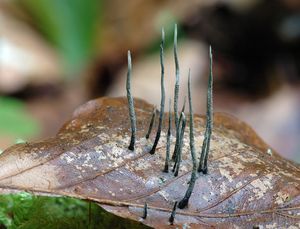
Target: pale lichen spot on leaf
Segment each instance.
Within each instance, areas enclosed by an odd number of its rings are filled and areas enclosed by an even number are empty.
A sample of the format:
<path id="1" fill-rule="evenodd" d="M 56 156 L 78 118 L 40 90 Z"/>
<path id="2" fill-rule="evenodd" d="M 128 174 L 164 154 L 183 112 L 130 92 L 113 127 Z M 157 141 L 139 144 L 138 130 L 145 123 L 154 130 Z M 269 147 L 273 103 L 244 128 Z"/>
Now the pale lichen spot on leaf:
<path id="1" fill-rule="evenodd" d="M 90 128 L 89 127 L 93 124 L 85 124 L 81 126 L 81 131 L 80 129 L 79 133 L 85 133 L 89 132 Z"/>
<path id="2" fill-rule="evenodd" d="M 289 201 L 291 197 L 290 196 L 288 193 L 286 193 L 279 191 L 278 193 L 274 195 L 275 201 L 276 204 L 280 205 L 284 203 Z"/>
<path id="3" fill-rule="evenodd" d="M 125 135 L 122 135 L 112 134 L 112 139 L 113 139 L 117 142 L 123 144 L 121 145 L 126 146 L 128 143 L 130 139 L 131 138 L 127 135 L 123 136 Z"/>
<path id="4" fill-rule="evenodd" d="M 236 188 L 240 188 L 242 186 L 242 182 L 241 181 L 236 184 Z"/>
<path id="5" fill-rule="evenodd" d="M 207 196 L 203 195 L 202 198 L 207 202 L 209 200 Z"/>
<path id="6" fill-rule="evenodd" d="M 73 139 L 72 142 L 74 145 L 80 144 L 80 141 L 75 139 Z"/>
<path id="7" fill-rule="evenodd" d="M 111 191 L 109 191 L 109 194 L 114 197 L 115 195 L 115 193 Z"/>
<path id="8" fill-rule="evenodd" d="M 276 222 L 271 224 L 266 225 L 266 229 L 273 229 L 278 228 L 278 226 Z"/>
<path id="9" fill-rule="evenodd" d="M 219 168 L 220 173 L 222 176 L 227 178 L 229 182 L 232 182 L 233 181 L 233 177 L 230 175 L 230 171 L 222 168 Z"/>
<path id="10" fill-rule="evenodd" d="M 162 190 L 158 192 L 166 201 L 169 201 L 169 198 L 168 200 L 169 196 L 169 195 L 166 191 Z"/>
<path id="11" fill-rule="evenodd" d="M 257 154 L 252 151 L 247 151 L 247 158 L 244 154 L 240 154 L 236 155 L 236 159 L 237 158 L 242 161 L 248 163 L 254 163 L 259 164 L 261 163 L 257 157 Z"/>
<path id="12" fill-rule="evenodd" d="M 159 187 L 161 183 L 161 180 L 157 177 L 151 177 L 147 179 L 145 183 L 145 187 L 150 189 Z"/>
<path id="13" fill-rule="evenodd" d="M 110 136 L 106 133 L 102 132 L 104 133 L 102 133 L 96 136 L 99 138 L 101 139 L 99 140 L 106 141 L 108 140 L 112 137 Z"/>
<path id="14" fill-rule="evenodd" d="M 300 225 L 300 224 L 299 222 L 298 226 L 294 226 L 292 225 L 287 228 L 288 229 L 299 229 Z"/>
<path id="15" fill-rule="evenodd" d="M 76 158 L 76 154 L 75 154 L 72 152 L 68 152 L 60 156 L 60 159 L 64 160 L 69 164 L 71 164 Z"/>
<path id="16" fill-rule="evenodd" d="M 278 173 L 285 176 L 290 177 L 296 180 L 300 181 L 300 178 L 296 176 L 298 175 L 295 174 L 295 175 L 287 171 L 279 170 Z"/>
<path id="17" fill-rule="evenodd" d="M 105 129 L 107 127 L 101 126 L 96 126 L 96 129 L 101 130 Z"/>
<path id="18" fill-rule="evenodd" d="M 66 130 L 72 130 L 77 126 L 79 121 L 77 119 L 73 119 L 71 122 L 70 121 L 66 127 Z"/>
<path id="19" fill-rule="evenodd" d="M 62 133 L 58 134 L 58 135 L 61 140 L 68 139 L 72 139 L 73 134 L 71 133 Z"/>
<path id="20" fill-rule="evenodd" d="M 222 183 L 220 186 L 220 194 L 222 195 L 226 194 L 227 190 L 226 188 L 226 184 L 227 183 L 223 182 Z"/>
<path id="21" fill-rule="evenodd" d="M 139 162 L 135 168 L 136 171 L 145 170 L 146 170 L 151 167 L 151 163 L 148 161 L 144 159 L 140 159 Z"/>
<path id="22" fill-rule="evenodd" d="M 245 168 L 244 165 L 237 161 L 233 161 L 231 158 L 227 157 L 225 159 L 224 157 L 219 165 L 219 169 L 220 173 L 222 176 L 227 178 L 229 182 L 232 182 L 234 178 L 235 177 L 230 174 L 234 174 L 236 176 L 240 174 L 244 169 Z"/>
<path id="23" fill-rule="evenodd" d="M 272 174 L 268 174 L 268 175 L 262 178 L 258 179 L 255 180 L 251 182 L 251 184 L 254 188 L 251 190 L 255 193 L 255 197 L 257 200 L 263 197 L 265 193 L 269 190 L 273 188 L 272 183 L 271 183 L 273 175 Z M 249 200 L 252 199 L 251 197 Z"/>

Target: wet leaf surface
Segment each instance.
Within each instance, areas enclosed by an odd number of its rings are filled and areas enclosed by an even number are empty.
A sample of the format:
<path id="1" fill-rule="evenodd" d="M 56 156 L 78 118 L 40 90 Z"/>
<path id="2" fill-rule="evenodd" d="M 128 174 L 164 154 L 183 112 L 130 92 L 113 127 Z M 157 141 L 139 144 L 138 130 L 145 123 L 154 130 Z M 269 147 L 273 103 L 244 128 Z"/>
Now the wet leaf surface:
<path id="1" fill-rule="evenodd" d="M 189 149 L 188 124 L 185 132 L 182 160 L 178 177 L 174 177 L 172 172 L 166 173 L 162 172 L 165 160 L 167 120 L 164 121 L 164 127 L 155 155 L 149 154 L 155 135 L 153 130 L 149 140 L 145 139 L 154 106 L 136 98 L 135 105 L 137 120 L 137 141 L 134 153 L 127 149 L 130 139 L 130 122 L 128 116 L 127 100 L 123 98 L 102 98 L 88 102 L 74 112 L 72 119 L 63 126 L 55 137 L 35 143 L 17 144 L 4 151 L 0 158 L 0 188 L 1 193 L 22 190 L 31 191 L 38 194 L 60 195 L 92 200 L 98 203 L 109 212 L 126 218 L 130 218 L 153 227 L 164 227 L 189 226 L 193 228 L 207 228 L 214 227 L 223 228 L 263 226 L 267 228 L 300 228 L 300 166 L 282 158 L 262 141 L 249 126 L 231 116 L 219 113 L 215 114 L 209 162 L 209 175 L 199 174 L 188 207 L 184 209 L 177 209 L 174 226 L 169 225 L 168 221 L 175 201 L 180 201 L 184 195 L 190 178 L 192 163 Z M 205 123 L 205 117 L 195 115 L 195 140 L 198 158 L 199 157 L 203 139 Z M 147 219 L 142 219 L 145 201 L 148 205 Z M 172 145 L 173 150 L 175 140 L 173 131 Z M 153 127 L 157 128 L 157 119 Z"/>

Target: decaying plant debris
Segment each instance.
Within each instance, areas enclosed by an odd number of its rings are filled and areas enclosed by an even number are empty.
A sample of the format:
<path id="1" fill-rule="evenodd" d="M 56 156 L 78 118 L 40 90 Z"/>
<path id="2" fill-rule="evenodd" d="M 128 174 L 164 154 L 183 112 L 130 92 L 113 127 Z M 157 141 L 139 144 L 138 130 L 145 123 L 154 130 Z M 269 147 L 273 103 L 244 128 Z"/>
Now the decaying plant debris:
<path id="1" fill-rule="evenodd" d="M 160 113 L 162 127 L 155 151 L 151 153 L 157 132 L 151 133 L 149 138 L 146 138 L 149 125 L 155 111 L 153 106 L 142 100 L 134 99 L 134 117 L 128 107 L 131 102 L 130 95 L 128 98 L 102 98 L 90 101 L 76 110 L 71 120 L 64 124 L 55 137 L 35 143 L 17 144 L 4 151 L 0 158 L 0 188 L 1 193 L 23 190 L 30 191 L 38 194 L 70 196 L 95 201 L 108 211 L 119 216 L 136 220 L 153 227 L 175 227 L 179 225 L 183 227 L 202 228 L 216 227 L 221 228 L 251 228 L 261 226 L 265 228 L 300 228 L 300 166 L 282 158 L 261 140 L 249 126 L 226 114 L 207 112 L 206 117 L 198 115 L 180 115 L 177 107 L 173 113 L 175 128 L 171 129 L 168 135 L 170 113 Z M 210 143 L 208 158 L 208 172 L 202 170 L 195 172 L 195 161 L 199 163 L 201 148 L 209 135 Z M 181 144 L 174 162 L 170 154 L 174 149 L 179 135 Z M 213 132 L 208 131 L 209 123 L 209 116 L 214 122 Z M 156 117 L 152 129 L 157 130 L 160 122 Z M 177 176 L 171 171 L 176 162 Z M 192 110 L 191 99 L 189 94 L 189 110 Z M 182 204 L 183 198 L 187 196 L 189 200 Z M 166 162 L 166 155 L 170 158 Z M 168 173 L 165 169 L 168 164 Z"/>
<path id="2" fill-rule="evenodd" d="M 163 173 L 165 155 L 166 131 L 162 130 L 162 136 L 154 156 L 148 153 L 154 139 L 152 134 L 148 140 L 144 137 L 148 128 L 148 121 L 152 114 L 153 106 L 136 98 L 135 103 L 137 118 L 137 138 L 135 151 L 128 150 L 128 143 L 130 139 L 130 123 L 128 119 L 127 102 L 125 98 L 102 98 L 87 103 L 76 110 L 71 120 L 65 124 L 55 137 L 36 143 L 18 144 L 4 151 L 0 158 L 0 183 L 1 191 L 26 190 L 50 195 L 55 194 L 94 200 L 107 210 L 115 214 L 137 220 L 154 227 L 168 226 L 174 202 L 182 199 L 188 186 L 192 165 L 188 137 L 184 139 L 181 166 L 177 178 L 172 173 Z M 291 162 L 283 159 L 273 150 L 271 155 L 267 153 L 268 147 L 254 132 L 250 127 L 230 116 L 216 113 L 209 160 L 210 169 L 208 175 L 199 175 L 187 209 L 177 209 L 174 225 L 184 224 L 196 227 L 213 225 L 251 227 L 255 225 L 273 225 L 274 228 L 292 226 L 299 226 L 300 200 L 299 196 L 300 168 Z M 205 118 L 195 114 L 195 146 L 200 149 L 203 141 Z M 147 219 L 142 219 L 145 201 L 148 206 Z M 167 115 L 165 115 L 164 126 L 167 126 Z M 173 147 L 175 139 L 171 137 Z M 186 132 L 190 131 L 188 124 Z"/>

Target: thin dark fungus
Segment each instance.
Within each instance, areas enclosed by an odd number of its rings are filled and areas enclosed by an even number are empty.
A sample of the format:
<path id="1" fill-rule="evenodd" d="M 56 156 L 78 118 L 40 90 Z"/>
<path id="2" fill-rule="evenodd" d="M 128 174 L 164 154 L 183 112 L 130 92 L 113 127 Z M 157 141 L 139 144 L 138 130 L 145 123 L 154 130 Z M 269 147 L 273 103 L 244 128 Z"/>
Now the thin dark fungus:
<path id="1" fill-rule="evenodd" d="M 177 24 L 175 24 L 174 33 L 174 50 L 175 68 L 175 72 L 176 78 L 174 90 L 174 104 L 175 124 L 176 138 L 176 142 L 178 138 L 179 139 L 179 128 L 178 105 L 179 87 L 179 78 L 180 74 L 178 57 L 177 48 Z M 176 156 L 176 155 L 173 154 L 172 159 L 174 160 Z"/>
<path id="2" fill-rule="evenodd" d="M 182 124 L 180 132 L 180 140 L 178 153 L 176 163 L 176 168 L 174 174 L 175 177 L 179 175 L 178 174 L 180 166 L 182 154 L 183 141 L 185 128 L 186 124 L 186 119 L 184 114 L 183 112 L 181 113 L 182 117 Z"/>
<path id="3" fill-rule="evenodd" d="M 160 138 L 162 126 L 163 119 L 164 115 L 165 97 L 164 78 L 164 56 L 163 58 L 164 52 L 164 42 L 165 38 L 164 31 L 162 28 L 162 39 L 160 47 L 160 55 L 161 73 L 161 98 L 160 111 L 159 122 L 157 131 L 154 143 L 152 149 L 150 150 L 150 154 L 154 154 L 158 143 Z"/>
<path id="4" fill-rule="evenodd" d="M 212 132 L 213 124 L 213 93 L 212 95 L 213 87 L 213 81 L 212 62 L 213 62 L 212 55 L 212 50 L 210 45 L 209 49 L 210 63 L 210 71 L 208 83 L 207 100 L 207 104 L 206 123 L 206 127 L 204 139 L 202 147 L 201 155 L 198 170 L 198 172 L 202 172 L 203 174 L 207 174 L 208 170 L 207 161 L 210 148 L 210 141 Z"/>
<path id="5" fill-rule="evenodd" d="M 134 107 L 134 103 L 133 98 L 131 92 L 131 74 L 132 70 L 131 55 L 129 50 L 128 53 L 128 68 L 126 85 L 127 95 L 129 109 L 129 113 L 131 125 L 131 137 L 130 144 L 128 148 L 128 149 L 133 151 L 135 146 L 136 132 L 136 119 Z"/>
<path id="6" fill-rule="evenodd" d="M 193 191 L 194 187 L 197 177 L 197 165 L 195 152 L 194 135 L 194 125 L 193 110 L 192 105 L 191 86 L 191 82 L 190 71 L 189 69 L 188 84 L 188 91 L 189 109 L 190 115 L 189 119 L 190 135 L 190 148 L 193 166 L 191 175 L 191 179 L 190 179 L 188 188 L 183 199 L 179 202 L 178 207 L 181 209 L 185 208 L 188 204 L 189 199 Z"/>
<path id="7" fill-rule="evenodd" d="M 149 139 L 153 126 L 156 114 L 156 112 L 157 108 L 155 107 L 154 107 L 151 118 L 147 134 L 146 135 L 146 139 Z"/>
<path id="8" fill-rule="evenodd" d="M 170 218 L 169 216 L 169 221 L 172 226 L 173 224 L 175 219 L 177 204 L 177 200 L 174 204 L 171 214 Z"/>
<path id="9" fill-rule="evenodd" d="M 172 121 L 171 104 L 171 99 L 169 99 L 169 110 L 168 127 L 167 138 L 166 153 L 165 164 L 163 172 L 168 173 L 169 169 L 169 164 L 170 150 L 170 146 L 171 130 Z"/>
<path id="10" fill-rule="evenodd" d="M 174 172 L 176 168 L 178 160 L 178 156 L 180 145 L 180 126 L 182 123 L 182 116 L 185 110 L 186 101 L 186 97 L 184 98 L 184 102 L 180 115 L 179 120 L 179 124 L 177 133 L 179 134 L 179 137 L 177 138 L 176 139 L 174 150 L 173 154 L 172 159 L 175 163 L 174 164 L 173 169 L 172 171 Z"/>
<path id="11" fill-rule="evenodd" d="M 186 102 L 186 95 L 184 98 L 184 102 L 181 110 L 181 114 L 179 118 L 179 126 L 180 126 L 183 116 L 181 115 L 185 112 Z"/>
<path id="12" fill-rule="evenodd" d="M 179 136 L 178 140 L 176 139 L 173 155 L 172 160 L 174 161 L 174 165 L 172 171 L 173 173 L 176 169 L 178 160 L 179 157 L 178 157 L 180 146 L 180 123 L 182 126 L 182 117 L 184 113 L 185 107 L 185 106 L 186 96 L 184 102 L 179 119 L 179 131 L 178 129 Z"/>
<path id="13" fill-rule="evenodd" d="M 211 45 L 209 48 L 210 64 L 210 72 L 208 84 L 207 104 L 207 106 L 208 126 L 208 133 L 206 151 L 204 162 L 204 169 L 206 170 L 206 174 L 207 172 L 208 166 L 207 168 L 208 153 L 209 155 L 211 137 L 213 126 L 213 73 L 212 66 L 213 62 L 212 51 Z"/>
<path id="14" fill-rule="evenodd" d="M 148 218 L 147 217 L 148 206 L 146 202 L 145 202 L 143 211 L 143 215 L 142 218 L 144 219 Z"/>
<path id="15" fill-rule="evenodd" d="M 177 156 L 179 148 L 180 136 L 180 126 L 182 118 L 182 115 L 180 115 L 178 123 L 178 129 L 176 131 L 176 138 L 174 150 L 172 158 L 173 161 L 176 161 Z M 184 113 L 186 104 L 186 98 L 185 96 L 183 106 L 181 112 L 181 114 Z M 178 138 L 177 136 L 178 134 Z"/>

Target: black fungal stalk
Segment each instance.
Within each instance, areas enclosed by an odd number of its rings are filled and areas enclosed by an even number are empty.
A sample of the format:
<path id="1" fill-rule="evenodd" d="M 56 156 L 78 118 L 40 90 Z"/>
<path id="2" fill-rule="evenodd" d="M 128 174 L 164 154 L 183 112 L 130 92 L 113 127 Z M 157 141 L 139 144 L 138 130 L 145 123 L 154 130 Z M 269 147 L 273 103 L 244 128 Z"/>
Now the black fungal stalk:
<path id="1" fill-rule="evenodd" d="M 129 109 L 129 113 L 131 125 L 131 137 L 130 144 L 128 148 L 128 149 L 133 151 L 135 146 L 136 132 L 136 119 L 134 107 L 134 103 L 133 98 L 131 92 L 131 74 L 132 70 L 131 55 L 129 50 L 128 53 L 128 68 L 126 85 L 127 95 Z"/>
<path id="2" fill-rule="evenodd" d="M 177 48 L 177 24 L 175 24 L 174 33 L 174 52 L 175 66 L 175 70 L 176 80 L 174 90 L 174 106 L 175 122 L 176 138 L 176 142 L 178 141 L 180 137 L 179 129 L 180 123 L 179 125 L 178 109 L 178 105 L 179 87 L 179 78 L 180 74 L 178 57 Z M 175 156 L 176 151 L 174 151 L 172 158 L 174 161 L 176 157 L 176 154 Z M 175 146 L 175 150 L 176 148 L 176 145 L 178 145 L 178 142 Z"/>
<path id="3" fill-rule="evenodd" d="M 156 109 L 157 111 L 156 107 L 154 107 L 151 118 L 147 134 L 146 135 L 146 139 L 149 139 L 153 126 L 156 114 Z"/>
<path id="4" fill-rule="evenodd" d="M 181 114 L 179 118 L 179 126 L 180 126 L 183 116 L 182 114 L 185 112 L 186 102 L 186 95 L 184 98 L 184 102 L 181 110 Z"/>
<path id="5" fill-rule="evenodd" d="M 176 164 L 176 168 L 174 174 L 175 177 L 178 176 L 181 160 L 182 151 L 183 143 L 184 134 L 186 123 L 186 119 L 184 114 L 183 112 L 181 113 L 182 119 L 182 124 L 180 132 L 180 140 L 179 147 L 177 155 Z"/>
<path id="6" fill-rule="evenodd" d="M 169 112 L 168 127 L 167 138 L 166 153 L 165 164 L 163 172 L 168 173 L 169 169 L 169 162 L 170 158 L 169 160 L 170 154 L 170 146 L 171 130 L 172 121 L 171 104 L 171 99 L 169 99 Z"/>
<path id="7" fill-rule="evenodd" d="M 146 202 L 145 202 L 143 211 L 143 215 L 142 218 L 144 219 L 148 218 L 147 217 L 148 206 Z"/>
<path id="8" fill-rule="evenodd" d="M 152 148 L 149 153 L 152 154 L 154 154 L 158 143 L 160 138 L 162 126 L 163 118 L 164 114 L 165 98 L 164 78 L 164 57 L 163 59 L 164 51 L 164 42 L 165 38 L 164 31 L 162 28 L 162 39 L 160 47 L 160 55 L 161 73 L 161 98 L 160 111 L 159 122 L 157 131 L 154 143 Z"/>
<path id="9" fill-rule="evenodd" d="M 207 163 L 210 146 L 210 141 L 212 132 L 213 124 L 213 97 L 212 93 L 213 87 L 213 83 L 212 62 L 212 50 L 210 45 L 209 49 L 210 63 L 210 71 L 208 83 L 207 102 L 206 124 L 206 127 L 204 139 L 202 147 L 201 155 L 198 170 L 198 172 L 202 172 L 203 174 L 207 174 L 208 170 Z"/>
<path id="10" fill-rule="evenodd" d="M 186 96 L 184 102 L 179 119 L 179 123 L 178 130 L 179 136 L 178 140 L 176 139 L 174 150 L 173 156 L 172 159 L 174 162 L 174 164 L 172 172 L 174 172 L 176 168 L 178 160 L 179 151 L 180 147 L 180 125 L 182 125 L 182 117 L 184 113 L 185 107 L 185 106 Z"/>
<path id="11" fill-rule="evenodd" d="M 178 138 L 176 137 L 175 145 L 173 154 L 172 159 L 176 164 L 176 160 L 179 148 L 180 140 L 180 126 L 182 118 L 182 113 L 184 113 L 186 104 L 186 98 L 185 96 L 183 106 L 181 112 L 181 114 L 179 118 L 178 125 L 178 129 L 176 129 L 176 135 L 178 134 L 179 137 Z"/>
<path id="12" fill-rule="evenodd" d="M 174 204 L 171 214 L 170 218 L 169 216 L 169 221 L 172 226 L 173 224 L 175 219 L 177 204 L 177 200 Z"/>
<path id="13" fill-rule="evenodd" d="M 193 110 L 192 105 L 191 86 L 191 82 L 190 71 L 189 69 L 188 84 L 188 91 L 189 109 L 190 115 L 189 119 L 190 131 L 190 146 L 192 161 L 193 165 L 192 169 L 191 178 L 189 182 L 189 185 L 184 197 L 183 198 L 179 203 L 178 206 L 181 209 L 185 208 L 188 204 L 188 202 L 194 188 L 195 183 L 197 178 L 197 164 L 195 151 L 194 136 L 194 125 Z"/>

